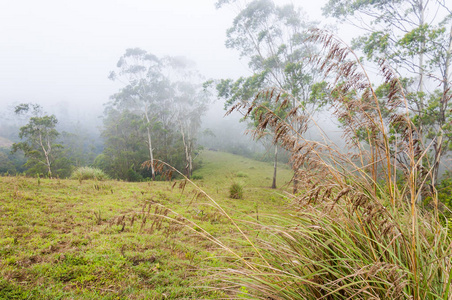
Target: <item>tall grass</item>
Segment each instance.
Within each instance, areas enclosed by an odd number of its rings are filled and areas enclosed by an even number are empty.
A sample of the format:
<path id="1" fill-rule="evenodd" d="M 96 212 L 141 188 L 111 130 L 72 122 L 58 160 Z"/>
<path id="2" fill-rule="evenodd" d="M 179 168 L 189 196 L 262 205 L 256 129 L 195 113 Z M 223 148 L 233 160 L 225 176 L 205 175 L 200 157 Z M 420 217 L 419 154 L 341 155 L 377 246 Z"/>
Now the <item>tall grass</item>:
<path id="1" fill-rule="evenodd" d="M 271 299 L 452 299 L 450 288 L 452 244 L 445 227 L 439 223 L 437 195 L 434 188 L 430 189 L 427 184 L 431 174 L 431 168 L 423 162 L 428 148 L 418 138 L 417 129 L 410 120 L 407 97 L 395 73 L 384 61 L 380 62 L 381 77 L 388 90 L 384 99 L 377 97 L 369 77 L 355 53 L 332 34 L 314 30 L 310 39 L 321 44 L 324 52 L 311 60 L 323 71 L 328 82 L 332 110 L 343 125 L 348 151 L 338 148 L 323 134 L 323 141 L 308 141 L 299 129 L 306 128 L 309 122 L 314 122 L 301 106 L 290 106 L 294 101 L 286 91 L 275 89 L 263 91 L 257 95 L 255 101 L 238 103 L 230 110 L 239 110 L 246 116 L 259 112 L 259 124 L 256 131 L 256 137 L 267 129 L 274 132 L 274 142 L 280 144 L 291 153 L 291 162 L 295 172 L 295 179 L 304 190 L 298 195 L 294 195 L 293 209 L 298 212 L 287 227 L 265 227 L 267 236 L 255 244 L 264 258 L 254 260 L 252 269 L 238 266 L 230 271 L 231 279 L 241 278 L 241 283 L 254 298 Z M 434 211 L 421 210 L 416 202 L 426 196 L 433 198 Z M 280 117 L 267 107 L 260 105 L 262 98 L 277 105 L 276 111 L 281 110 L 289 111 L 285 117 Z"/>
<path id="2" fill-rule="evenodd" d="M 229 197 L 233 199 L 243 199 L 243 186 L 241 183 L 237 182 L 233 182 L 230 187 L 229 190 Z"/>
<path id="3" fill-rule="evenodd" d="M 80 167 L 73 171 L 71 175 L 71 179 L 76 179 L 80 181 L 85 180 L 104 180 L 109 179 L 108 175 L 107 175 L 101 170 L 97 168 L 87 167 Z"/>
<path id="4" fill-rule="evenodd" d="M 347 151 L 335 146 L 324 133 L 321 141 L 307 140 L 303 134 L 310 122 L 316 123 L 301 105 L 291 106 L 295 101 L 287 91 L 272 89 L 260 92 L 252 102 L 237 103 L 231 110 L 239 110 L 246 116 L 259 114 L 256 137 L 268 129 L 274 132 L 274 141 L 290 152 L 294 176 L 300 192 L 292 196 L 292 216 L 284 219 L 277 215 L 273 216 L 273 225 L 264 225 L 257 221 L 247 224 L 258 231 L 258 238 L 240 227 L 213 198 L 201 191 L 234 225 L 244 240 L 251 246 L 246 256 L 237 251 L 236 245 L 229 245 L 200 228 L 193 222 L 189 222 L 197 231 L 233 256 L 236 263 L 234 268 L 217 272 L 229 284 L 239 298 L 268 299 L 452 299 L 451 285 L 452 275 L 452 242 L 446 226 L 441 225 L 435 188 L 427 188 L 432 169 L 423 162 L 429 146 L 423 145 L 416 128 L 410 119 L 407 97 L 395 73 L 383 60 L 380 64 L 380 70 L 387 92 L 384 99 L 377 97 L 370 79 L 355 53 L 333 35 L 320 31 L 313 31 L 311 40 L 320 43 L 324 52 L 311 59 L 325 73 L 334 114 L 343 124 Z M 259 105 L 261 98 L 276 105 L 275 111 L 289 111 L 283 118 L 265 106 Z M 418 199 L 429 196 L 434 203 L 432 211 L 418 206 Z"/>

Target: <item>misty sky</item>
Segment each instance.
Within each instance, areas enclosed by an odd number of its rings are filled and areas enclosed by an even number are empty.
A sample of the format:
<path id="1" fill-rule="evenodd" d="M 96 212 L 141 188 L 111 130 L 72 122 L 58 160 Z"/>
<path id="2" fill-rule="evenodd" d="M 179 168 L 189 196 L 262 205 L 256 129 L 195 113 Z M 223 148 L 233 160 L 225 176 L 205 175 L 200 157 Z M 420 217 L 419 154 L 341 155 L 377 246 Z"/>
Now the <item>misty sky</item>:
<path id="1" fill-rule="evenodd" d="M 115 64 L 126 48 L 139 47 L 159 56 L 168 55 L 182 55 L 196 62 L 197 67 L 206 78 L 236 77 L 242 74 L 250 75 L 245 62 L 240 60 L 236 52 L 224 47 L 225 31 L 230 26 L 235 13 L 229 8 L 215 9 L 213 0 L 167 0 L 163 1 L 149 0 L 42 0 L 38 1 L 0 0 L 0 36 L 2 42 L 0 48 L 0 105 L 23 102 L 38 102 L 46 106 L 59 103 L 69 109 L 88 105 L 99 111 L 111 94 L 119 88 L 117 84 L 107 79 L 108 73 L 115 68 Z M 310 19 L 321 18 L 321 6 L 325 1 L 315 1 L 316 7 L 306 6 L 315 2 L 301 0 L 292 2 L 309 13 Z M 277 3 L 288 3 L 282 0 Z"/>

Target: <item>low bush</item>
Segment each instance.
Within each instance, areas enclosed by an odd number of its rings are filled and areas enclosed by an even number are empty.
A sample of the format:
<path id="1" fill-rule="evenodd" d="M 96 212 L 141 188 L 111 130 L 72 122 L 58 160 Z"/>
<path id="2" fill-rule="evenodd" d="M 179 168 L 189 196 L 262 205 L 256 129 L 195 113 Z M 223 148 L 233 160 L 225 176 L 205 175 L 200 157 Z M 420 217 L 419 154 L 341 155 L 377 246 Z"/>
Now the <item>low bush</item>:
<path id="1" fill-rule="evenodd" d="M 248 174 L 244 172 L 240 171 L 236 173 L 236 177 L 248 177 Z"/>
<path id="2" fill-rule="evenodd" d="M 73 171 L 73 172 L 71 176 L 71 179 L 84 180 L 90 180 L 88 179 L 95 180 L 104 180 L 109 179 L 108 175 L 107 175 L 101 170 L 97 168 L 87 167 L 80 167 Z"/>
<path id="3" fill-rule="evenodd" d="M 243 185 L 239 183 L 235 182 L 231 185 L 231 186 L 229 190 L 230 196 L 230 198 L 237 199 L 243 199 Z"/>

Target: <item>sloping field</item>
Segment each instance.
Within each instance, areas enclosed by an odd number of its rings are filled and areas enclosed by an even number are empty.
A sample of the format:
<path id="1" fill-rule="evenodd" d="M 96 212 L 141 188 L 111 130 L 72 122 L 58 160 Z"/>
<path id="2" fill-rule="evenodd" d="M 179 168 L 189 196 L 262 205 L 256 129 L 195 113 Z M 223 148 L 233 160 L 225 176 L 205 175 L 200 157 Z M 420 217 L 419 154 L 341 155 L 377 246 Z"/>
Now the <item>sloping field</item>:
<path id="1" fill-rule="evenodd" d="M 204 230 L 239 253 L 249 253 L 249 245 L 243 241 L 229 219 L 215 207 L 209 199 L 184 181 L 130 183 L 114 181 L 85 181 L 12 177 L 0 177 L 0 299 L 212 299 L 229 297 L 236 292 L 217 289 L 223 285 L 212 274 L 215 270 L 228 267 L 230 261 L 219 245 L 206 238 Z M 282 195 L 283 191 L 269 189 L 273 165 L 219 152 L 206 152 L 201 157 L 204 166 L 195 172 L 196 182 L 235 219 L 240 221 L 265 219 L 265 215 L 283 211 L 287 201 Z M 244 199 L 229 199 L 229 187 L 234 182 L 240 182 L 244 187 Z M 288 168 L 280 170 L 279 186 L 291 179 Z"/>

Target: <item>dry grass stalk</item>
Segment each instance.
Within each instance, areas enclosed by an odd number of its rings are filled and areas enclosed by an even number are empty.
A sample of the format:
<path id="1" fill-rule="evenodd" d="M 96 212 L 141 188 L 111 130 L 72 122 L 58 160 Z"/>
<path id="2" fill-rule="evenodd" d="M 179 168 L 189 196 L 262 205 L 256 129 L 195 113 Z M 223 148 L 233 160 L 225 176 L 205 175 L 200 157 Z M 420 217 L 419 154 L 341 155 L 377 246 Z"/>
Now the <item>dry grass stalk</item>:
<path id="1" fill-rule="evenodd" d="M 263 241 L 263 248 L 271 265 L 268 269 L 232 271 L 247 276 L 246 284 L 264 298 L 280 299 L 452 299 L 448 285 L 451 281 L 451 242 L 446 230 L 430 212 L 420 212 L 416 202 L 423 191 L 429 175 L 422 162 L 428 149 L 418 139 L 419 135 L 409 116 L 407 99 L 394 71 L 384 61 L 380 62 L 381 75 L 388 88 L 387 99 L 378 99 L 367 73 L 356 54 L 340 40 L 328 32 L 315 30 L 308 41 L 322 44 L 322 54 L 312 58 L 324 73 L 329 85 L 333 113 L 342 123 L 349 152 L 345 153 L 331 143 L 307 140 L 303 134 L 311 119 L 302 106 L 290 107 L 288 103 L 294 103 L 286 91 L 274 89 L 260 92 L 251 103 L 236 103 L 229 112 L 239 111 L 246 117 L 258 114 L 259 123 L 254 134 L 259 137 L 266 129 L 274 132 L 274 141 L 290 152 L 296 179 L 304 184 L 305 190 L 294 202 L 299 211 L 294 228 L 274 229 L 281 238 L 275 245 Z M 261 103 L 274 103 L 276 108 L 272 110 Z M 278 111 L 288 111 L 283 117 Z"/>

